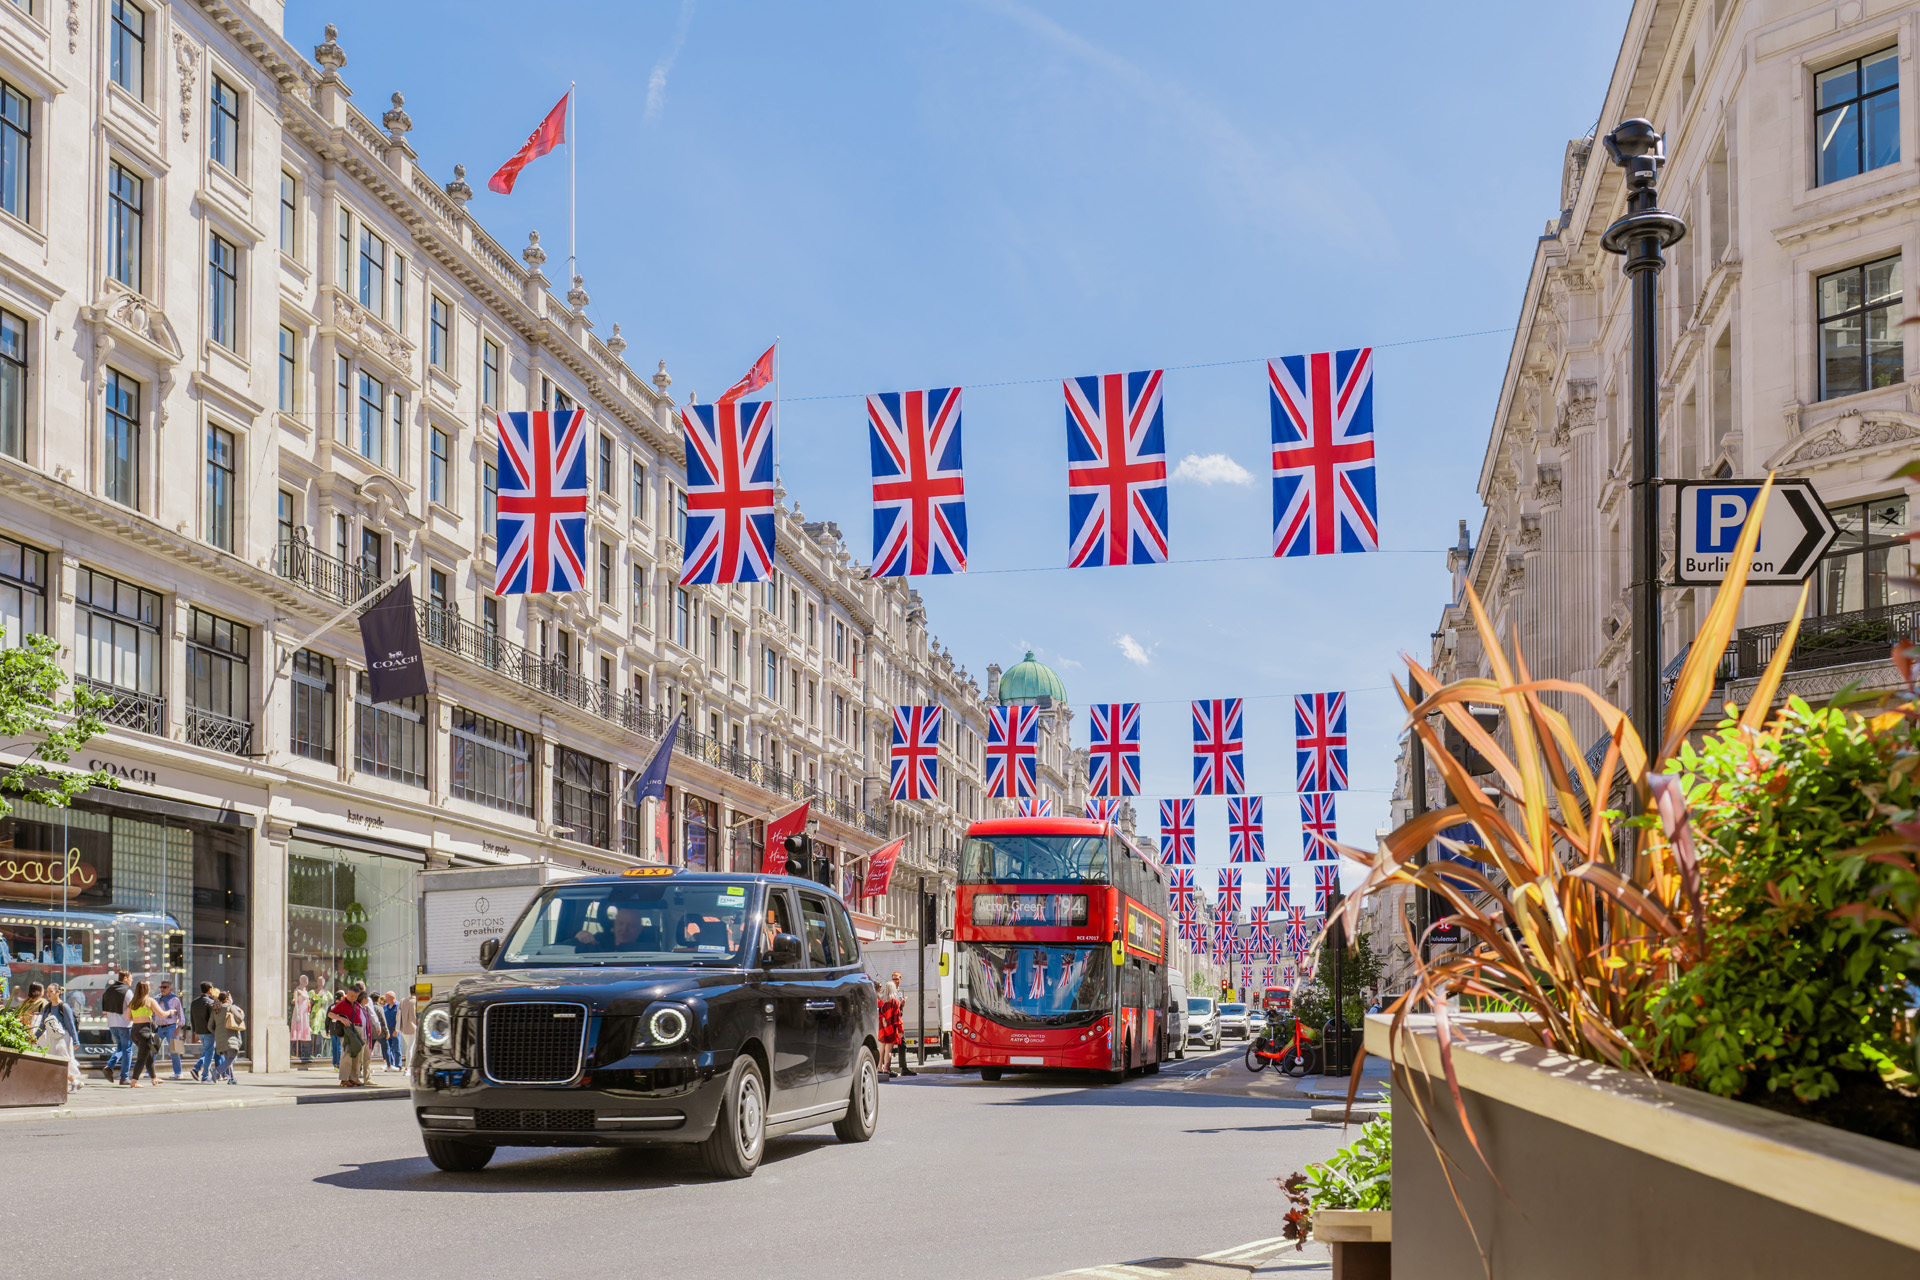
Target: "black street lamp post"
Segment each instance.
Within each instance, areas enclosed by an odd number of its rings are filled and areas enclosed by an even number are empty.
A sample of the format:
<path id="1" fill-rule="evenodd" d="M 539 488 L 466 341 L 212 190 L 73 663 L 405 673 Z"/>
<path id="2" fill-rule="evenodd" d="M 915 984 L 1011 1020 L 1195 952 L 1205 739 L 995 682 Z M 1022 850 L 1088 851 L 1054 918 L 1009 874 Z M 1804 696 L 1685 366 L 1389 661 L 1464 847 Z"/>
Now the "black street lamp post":
<path id="1" fill-rule="evenodd" d="M 1685 237 L 1685 222 L 1658 207 L 1657 181 L 1665 160 L 1663 138 L 1646 119 L 1629 119 L 1603 139 L 1611 159 L 1625 170 L 1628 195 L 1626 214 L 1607 228 L 1600 242 L 1607 251 L 1624 256 L 1623 268 L 1632 288 L 1632 399 L 1631 558 L 1631 655 L 1630 694 L 1633 720 L 1650 756 L 1659 750 L 1662 713 L 1659 572 L 1659 500 L 1657 289 L 1665 249 Z"/>

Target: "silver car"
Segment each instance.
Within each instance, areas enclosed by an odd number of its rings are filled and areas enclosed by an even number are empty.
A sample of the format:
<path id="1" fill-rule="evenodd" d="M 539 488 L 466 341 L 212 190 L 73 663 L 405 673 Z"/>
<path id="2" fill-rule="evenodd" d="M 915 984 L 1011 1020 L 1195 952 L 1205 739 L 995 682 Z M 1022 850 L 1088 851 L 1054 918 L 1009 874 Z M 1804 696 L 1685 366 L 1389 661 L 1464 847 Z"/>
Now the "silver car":
<path id="1" fill-rule="evenodd" d="M 1251 1035 L 1248 1006 L 1242 1003 L 1223 1003 L 1218 1006 L 1219 1033 L 1222 1038 L 1228 1035 L 1233 1035 L 1243 1040 L 1250 1039 Z"/>
<path id="2" fill-rule="evenodd" d="M 1219 1049 L 1221 1041 L 1221 1020 L 1218 1006 L 1213 998 L 1196 996 L 1188 999 L 1189 1043 L 1204 1043 L 1209 1050 Z"/>

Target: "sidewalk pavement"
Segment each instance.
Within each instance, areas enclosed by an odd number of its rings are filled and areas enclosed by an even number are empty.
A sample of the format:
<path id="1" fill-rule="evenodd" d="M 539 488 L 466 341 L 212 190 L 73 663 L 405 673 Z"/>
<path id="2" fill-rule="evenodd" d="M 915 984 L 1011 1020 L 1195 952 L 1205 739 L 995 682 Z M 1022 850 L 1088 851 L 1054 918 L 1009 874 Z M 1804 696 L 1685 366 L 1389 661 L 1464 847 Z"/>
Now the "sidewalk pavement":
<path id="1" fill-rule="evenodd" d="M 1249 1280 L 1308 1280 L 1331 1277 L 1330 1253 L 1325 1243 L 1308 1243 L 1303 1250 L 1296 1250 L 1292 1242 L 1273 1237 L 1194 1258 L 1156 1257 L 1053 1274 L 1039 1280 Z"/>
<path id="2" fill-rule="evenodd" d="M 0 1109 L 0 1125 L 44 1120 L 134 1116 L 275 1106 L 404 1098 L 408 1096 L 405 1073 L 375 1069 L 370 1087 L 343 1088 L 331 1063 L 316 1062 L 310 1069 L 270 1073 L 236 1072 L 235 1084 L 202 1084 L 185 1075 L 178 1081 L 170 1080 L 163 1070 L 158 1083 L 136 1089 L 106 1082 L 97 1069 L 84 1070 L 85 1085 L 68 1096 L 66 1103 L 53 1107 L 12 1107 Z"/>

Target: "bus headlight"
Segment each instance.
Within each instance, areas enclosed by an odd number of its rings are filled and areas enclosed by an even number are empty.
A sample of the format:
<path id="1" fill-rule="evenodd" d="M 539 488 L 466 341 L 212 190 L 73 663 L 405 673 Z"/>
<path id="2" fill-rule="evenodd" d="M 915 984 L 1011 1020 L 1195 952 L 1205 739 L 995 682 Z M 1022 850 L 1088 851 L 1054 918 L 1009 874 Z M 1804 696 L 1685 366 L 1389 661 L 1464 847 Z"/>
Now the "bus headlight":
<path id="1" fill-rule="evenodd" d="M 420 1024 L 420 1034 L 425 1044 L 436 1048 L 443 1047 L 451 1040 L 452 1024 L 449 1010 L 443 1006 L 429 1009 L 422 1018 Z"/>
<path id="2" fill-rule="evenodd" d="M 655 1010 L 645 1021 L 645 1042 L 652 1047 L 668 1047 L 684 1041 L 689 1034 L 691 1023 L 685 1010 L 671 1005 Z"/>

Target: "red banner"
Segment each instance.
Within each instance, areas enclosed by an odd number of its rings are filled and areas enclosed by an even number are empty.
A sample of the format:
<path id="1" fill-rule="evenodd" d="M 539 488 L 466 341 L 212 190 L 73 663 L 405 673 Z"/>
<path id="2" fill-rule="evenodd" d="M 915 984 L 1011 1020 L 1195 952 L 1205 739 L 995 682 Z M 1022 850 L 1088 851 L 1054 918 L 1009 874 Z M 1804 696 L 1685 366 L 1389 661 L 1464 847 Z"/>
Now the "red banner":
<path id="1" fill-rule="evenodd" d="M 905 836 L 877 849 L 871 856 L 861 894 L 863 899 L 887 894 L 894 865 L 903 846 Z"/>
<path id="2" fill-rule="evenodd" d="M 785 842 L 786 837 L 804 832 L 810 809 L 810 801 L 803 801 L 799 806 L 769 823 L 767 827 L 763 866 L 763 874 L 786 874 L 787 853 Z"/>

